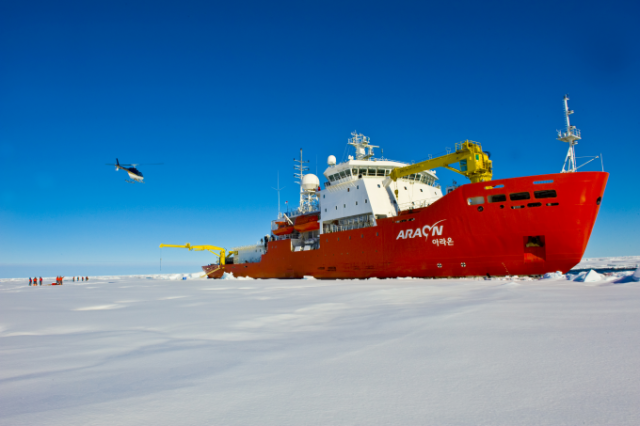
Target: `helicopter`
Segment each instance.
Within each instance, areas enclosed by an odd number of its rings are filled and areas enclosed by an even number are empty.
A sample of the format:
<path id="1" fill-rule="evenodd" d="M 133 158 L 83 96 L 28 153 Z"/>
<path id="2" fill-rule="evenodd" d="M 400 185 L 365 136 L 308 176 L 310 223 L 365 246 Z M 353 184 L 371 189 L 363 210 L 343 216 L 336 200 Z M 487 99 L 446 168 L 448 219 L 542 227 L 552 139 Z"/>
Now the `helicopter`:
<path id="1" fill-rule="evenodd" d="M 135 166 L 142 165 L 160 165 L 164 163 L 158 163 L 136 164 L 120 164 L 118 159 L 116 157 L 116 164 L 105 164 L 108 165 L 115 166 L 115 171 L 122 170 L 126 171 L 131 179 L 125 179 L 126 182 L 131 183 L 144 183 L 144 178 L 142 173 Z"/>

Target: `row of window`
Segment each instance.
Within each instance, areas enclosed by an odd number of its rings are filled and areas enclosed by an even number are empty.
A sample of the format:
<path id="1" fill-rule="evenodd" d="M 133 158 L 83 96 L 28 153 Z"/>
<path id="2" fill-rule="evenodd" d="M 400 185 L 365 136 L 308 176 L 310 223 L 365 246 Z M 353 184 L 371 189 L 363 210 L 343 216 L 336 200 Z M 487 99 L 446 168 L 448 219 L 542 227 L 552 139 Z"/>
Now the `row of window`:
<path id="1" fill-rule="evenodd" d="M 368 167 L 366 168 L 363 167 L 359 168 L 347 169 L 335 174 L 329 176 L 330 182 L 335 182 L 341 179 L 352 176 L 371 176 L 382 177 L 389 176 L 392 169 L 388 169 L 372 167 Z M 412 182 L 418 182 L 432 186 L 435 184 L 435 178 L 430 175 L 423 174 L 417 173 L 419 174 L 413 174 L 400 178 Z"/>
<path id="2" fill-rule="evenodd" d="M 525 206 L 530 208 L 537 207 L 541 207 L 543 203 L 537 202 L 533 203 L 529 203 Z M 526 207 L 523 205 L 513 205 L 509 208 L 516 210 L 517 209 L 523 209 Z M 550 203 L 546 203 L 546 206 L 557 206 L 560 204 L 557 202 L 554 202 Z M 481 213 L 484 209 L 484 206 L 478 206 L 477 210 Z M 505 207 L 504 205 L 500 205 L 500 209 L 504 209 Z"/>
<path id="3" fill-rule="evenodd" d="M 537 199 L 556 198 L 557 194 L 555 190 L 541 190 L 539 191 L 534 191 L 534 197 Z M 514 201 L 518 201 L 527 200 L 531 199 L 531 194 L 528 192 L 522 192 L 518 193 L 513 193 L 509 194 L 509 200 Z M 489 195 L 486 200 L 490 203 L 506 202 L 508 197 L 504 194 L 496 194 L 494 195 Z M 468 205 L 473 205 L 484 204 L 485 200 L 483 196 L 477 196 L 468 198 Z"/>
<path id="4" fill-rule="evenodd" d="M 365 205 L 366 203 L 367 205 L 368 201 L 366 198 L 364 201 Z M 358 201 L 355 201 L 355 205 L 357 206 L 358 205 Z M 335 209 L 336 210 L 338 210 L 338 206 L 336 204 Z M 343 208 L 346 208 L 346 204 L 343 204 Z M 325 212 L 327 212 L 327 208 L 324 208 Z"/>

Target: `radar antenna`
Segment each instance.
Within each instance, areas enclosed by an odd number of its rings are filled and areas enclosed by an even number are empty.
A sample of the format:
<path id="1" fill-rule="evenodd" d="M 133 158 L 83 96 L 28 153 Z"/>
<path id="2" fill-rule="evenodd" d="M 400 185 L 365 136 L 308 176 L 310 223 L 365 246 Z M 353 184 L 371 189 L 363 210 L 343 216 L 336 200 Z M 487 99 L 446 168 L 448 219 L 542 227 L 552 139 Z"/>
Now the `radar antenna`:
<path id="1" fill-rule="evenodd" d="M 298 182 L 300 185 L 300 203 L 298 208 L 296 211 L 300 213 L 304 213 L 314 211 L 318 209 L 318 201 L 316 193 L 319 183 L 315 175 L 306 173 L 309 171 L 308 163 L 309 165 L 309 160 L 303 160 L 302 149 L 300 149 L 300 160 L 294 158 L 294 171 L 295 169 L 294 177 L 300 180 Z M 309 183 L 307 177 L 311 177 L 316 181 L 309 188 Z"/>
<path id="2" fill-rule="evenodd" d="M 566 131 L 564 132 L 558 131 L 558 140 L 569 143 L 568 151 L 562 168 L 561 173 L 576 172 L 578 168 L 576 162 L 575 149 L 575 145 L 577 145 L 577 141 L 581 139 L 580 132 L 576 127 L 571 125 L 570 122 L 569 116 L 575 112 L 568 108 L 568 102 L 569 98 L 566 94 L 564 97 L 564 108 L 566 123 Z"/>
<path id="3" fill-rule="evenodd" d="M 362 134 L 358 134 L 356 130 L 355 132 L 351 132 L 352 138 L 349 139 L 348 144 L 354 146 L 356 151 L 356 160 L 367 160 L 374 156 L 373 148 L 377 148 L 380 146 L 369 145 L 370 141 L 370 138 Z M 368 149 L 368 153 L 366 152 Z"/>

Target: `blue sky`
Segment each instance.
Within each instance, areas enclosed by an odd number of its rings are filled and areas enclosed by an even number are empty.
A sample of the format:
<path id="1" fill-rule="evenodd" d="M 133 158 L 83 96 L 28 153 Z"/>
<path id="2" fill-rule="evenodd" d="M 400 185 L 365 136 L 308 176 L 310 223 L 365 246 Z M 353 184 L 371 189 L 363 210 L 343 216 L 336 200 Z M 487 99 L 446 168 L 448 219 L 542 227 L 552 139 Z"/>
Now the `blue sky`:
<path id="1" fill-rule="evenodd" d="M 141 1 L 43 2 L 1 2 L 0 8 L 0 276 L 148 273 L 159 271 L 160 243 L 239 245 L 254 243 L 269 230 L 269 222 L 277 213 L 276 172 L 280 172 L 283 200 L 297 201 L 291 161 L 302 147 L 313 171 L 323 172 L 328 154 L 343 158 L 348 135 L 355 129 L 371 137 L 389 158 L 416 162 L 468 138 L 480 142 L 492 153 L 496 178 L 559 172 L 567 145 L 555 140 L 555 131 L 563 126 L 562 95 L 571 95 L 572 121 L 583 132 L 577 155 L 604 155 L 605 170 L 611 173 L 600 214 L 585 256 L 640 255 L 640 206 L 635 171 L 640 153 L 636 126 L 640 113 L 638 2 L 346 2 L 175 2 Z M 163 249 L 163 272 L 193 271 L 211 259 L 210 254 Z M 147 184 L 128 185 L 124 173 L 104 165 L 116 159 L 129 163 L 166 163 L 162 166 L 141 167 Z M 442 184 L 463 180 L 446 171 L 438 171 Z M 598 170 L 599 161 L 583 169 Z"/>

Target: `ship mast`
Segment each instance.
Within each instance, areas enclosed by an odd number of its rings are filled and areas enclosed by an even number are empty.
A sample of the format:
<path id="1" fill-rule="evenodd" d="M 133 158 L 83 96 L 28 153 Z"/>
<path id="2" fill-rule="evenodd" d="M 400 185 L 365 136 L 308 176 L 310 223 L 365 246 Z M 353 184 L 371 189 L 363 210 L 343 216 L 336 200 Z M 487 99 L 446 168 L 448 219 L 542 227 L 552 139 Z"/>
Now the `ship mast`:
<path id="1" fill-rule="evenodd" d="M 568 102 L 569 98 L 566 94 L 564 97 L 564 108 L 566 123 L 566 131 L 564 132 L 558 131 L 558 140 L 569 143 L 568 151 L 562 168 L 561 173 L 571 172 L 575 172 L 577 169 L 575 151 L 575 145 L 577 145 L 577 140 L 581 140 L 580 132 L 576 127 L 571 125 L 570 122 L 569 116 L 575 112 L 568 108 Z"/>
<path id="2" fill-rule="evenodd" d="M 309 171 L 308 164 L 310 160 L 303 160 L 302 149 L 300 149 L 300 160 L 294 158 L 295 165 L 294 163 L 294 177 L 300 181 L 296 181 L 300 186 L 300 203 L 297 211 L 301 213 L 306 213 L 314 211 L 318 209 L 318 202 L 316 190 L 319 183 L 316 175 L 304 173 Z"/>
<path id="3" fill-rule="evenodd" d="M 296 173 L 294 173 L 294 177 L 300 181 L 295 182 L 300 185 L 300 208 L 302 208 L 305 202 L 305 195 L 302 187 L 304 175 L 309 170 L 309 166 L 304 165 L 309 163 L 309 161 L 303 161 L 303 151 L 304 150 L 300 149 L 300 160 L 294 158 L 294 162 L 298 164 L 294 164 L 294 169 Z"/>
<path id="4" fill-rule="evenodd" d="M 356 151 L 356 160 L 367 160 L 373 157 L 373 148 L 377 148 L 380 146 L 369 145 L 370 141 L 370 138 L 362 134 L 358 134 L 356 130 L 355 132 L 351 132 L 352 138 L 349 139 L 348 144 L 354 146 Z M 368 149 L 368 153 L 366 152 Z"/>
<path id="5" fill-rule="evenodd" d="M 279 184 L 279 173 L 278 171 L 277 178 L 277 188 L 273 188 L 272 186 L 272 189 L 276 190 L 278 194 L 278 218 L 281 218 L 281 212 L 280 205 L 281 207 L 280 200 L 280 191 L 285 188 L 284 187 L 280 187 Z"/>

